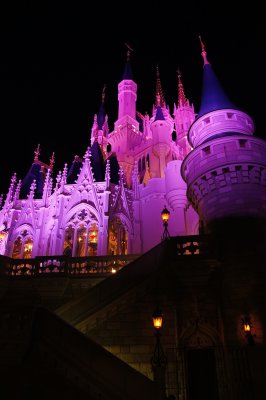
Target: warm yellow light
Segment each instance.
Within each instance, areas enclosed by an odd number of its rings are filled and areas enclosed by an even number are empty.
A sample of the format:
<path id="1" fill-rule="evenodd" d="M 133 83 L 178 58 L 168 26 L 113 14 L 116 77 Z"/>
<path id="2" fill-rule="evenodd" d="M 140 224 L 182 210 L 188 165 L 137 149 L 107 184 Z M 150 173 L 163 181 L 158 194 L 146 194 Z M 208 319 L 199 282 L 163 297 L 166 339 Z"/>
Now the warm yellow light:
<path id="1" fill-rule="evenodd" d="M 155 329 L 160 329 L 162 327 L 163 319 L 163 315 L 160 309 L 157 308 L 154 312 L 152 316 L 153 321 L 153 325 Z"/>
<path id="2" fill-rule="evenodd" d="M 242 319 L 242 323 L 243 329 L 245 333 L 250 333 L 251 331 L 251 326 L 252 326 L 250 318 L 247 316 Z"/>
<path id="3" fill-rule="evenodd" d="M 0 234 L 0 240 L 3 240 L 6 236 L 7 233 L 5 231 L 1 231 Z"/>
<path id="4" fill-rule="evenodd" d="M 116 273 L 117 272 L 116 269 L 112 268 L 111 271 L 111 273 Z"/>
<path id="5" fill-rule="evenodd" d="M 165 222 L 163 223 L 168 222 L 170 214 L 170 213 L 166 207 L 167 206 L 165 206 L 161 214 L 162 217 L 162 221 Z"/>

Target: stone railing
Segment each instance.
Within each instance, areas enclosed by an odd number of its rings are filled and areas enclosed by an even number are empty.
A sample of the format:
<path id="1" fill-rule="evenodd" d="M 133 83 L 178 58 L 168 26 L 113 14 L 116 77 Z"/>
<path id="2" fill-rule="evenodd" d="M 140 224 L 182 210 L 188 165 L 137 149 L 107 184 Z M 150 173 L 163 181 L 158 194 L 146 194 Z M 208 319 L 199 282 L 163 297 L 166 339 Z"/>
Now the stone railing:
<path id="1" fill-rule="evenodd" d="M 14 259 L 4 256 L 0 256 L 0 266 L 3 273 L 12 276 L 38 276 L 52 274 L 78 276 L 98 275 L 107 276 L 117 272 L 127 264 L 136 259 L 139 255 L 111 255 L 107 256 L 70 257 L 62 256 L 41 256 L 30 259 Z"/>
<path id="2" fill-rule="evenodd" d="M 107 276 L 115 273 L 140 256 L 138 255 L 117 255 L 99 256 L 77 257 L 69 257 L 68 256 L 41 256 L 30 259 L 13 259 L 6 256 L 0 256 L 0 272 L 12 276 L 38 276 L 56 274 L 64 276 Z M 215 249 L 209 236 L 205 235 L 195 235 L 191 236 L 179 236 L 166 239 L 170 245 L 167 252 L 179 256 L 202 256 L 207 257 L 215 255 Z"/>

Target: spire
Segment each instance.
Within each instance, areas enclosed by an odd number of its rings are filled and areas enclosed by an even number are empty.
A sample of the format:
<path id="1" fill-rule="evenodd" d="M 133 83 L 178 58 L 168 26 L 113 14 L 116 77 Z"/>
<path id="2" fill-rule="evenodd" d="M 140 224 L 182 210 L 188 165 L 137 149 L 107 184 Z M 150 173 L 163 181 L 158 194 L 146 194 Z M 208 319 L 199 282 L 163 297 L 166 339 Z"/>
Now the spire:
<path id="1" fill-rule="evenodd" d="M 34 198 L 34 194 L 36 187 L 36 180 L 34 179 L 30 187 L 30 194 L 29 192 L 28 198 L 34 199 L 32 198 Z"/>
<path id="2" fill-rule="evenodd" d="M 38 145 L 34 152 L 34 162 L 37 162 L 40 154 L 40 144 L 38 144 Z"/>
<path id="3" fill-rule="evenodd" d="M 106 89 L 106 85 L 104 84 L 101 97 L 101 103 L 99 111 L 97 118 L 98 128 L 100 130 L 102 130 L 105 120 L 106 111 L 105 110 L 105 101 Z"/>
<path id="4" fill-rule="evenodd" d="M 201 101 L 200 110 L 197 116 L 197 118 L 212 111 L 223 109 L 231 108 L 236 109 L 237 107 L 233 105 L 233 103 L 229 100 L 220 83 L 213 71 L 211 65 L 207 60 L 205 48 L 200 36 L 200 41 L 202 49 L 202 54 L 204 62 L 203 73 L 203 79 Z"/>
<path id="5" fill-rule="evenodd" d="M 178 105 L 184 106 L 186 104 L 187 100 L 185 96 L 183 84 L 181 78 L 181 73 L 179 67 L 177 71 L 178 81 Z"/>
<path id="6" fill-rule="evenodd" d="M 14 200 L 15 201 L 19 199 L 20 189 L 21 191 L 22 182 L 23 181 L 19 180 L 15 191 Z"/>
<path id="7" fill-rule="evenodd" d="M 165 120 L 162 110 L 162 107 L 161 109 L 160 105 L 157 106 L 156 115 L 154 121 L 161 120 Z"/>
<path id="8" fill-rule="evenodd" d="M 53 168 L 55 161 L 55 153 L 53 152 L 49 161 L 50 161 L 49 167 L 52 172 Z"/>
<path id="9" fill-rule="evenodd" d="M 131 53 L 133 50 L 126 42 L 125 45 L 127 48 L 127 59 L 125 67 L 122 78 L 122 80 L 133 80 L 133 76 L 131 67 L 130 60 Z"/>
<path id="10" fill-rule="evenodd" d="M 157 64 L 156 69 L 156 99 L 155 103 L 157 107 L 158 106 L 164 107 L 165 105 L 165 103 L 163 91 L 160 78 L 159 66 Z"/>
<path id="11" fill-rule="evenodd" d="M 9 189 L 5 202 L 5 204 L 9 204 L 12 200 L 14 192 L 16 180 L 17 179 L 16 176 L 16 171 L 12 176 L 10 185 Z"/>
<path id="12" fill-rule="evenodd" d="M 106 162 L 105 176 L 106 188 L 108 189 L 110 185 L 110 161 L 108 158 Z"/>
<path id="13" fill-rule="evenodd" d="M 209 64 L 208 60 L 207 59 L 207 52 L 205 50 L 205 46 L 203 42 L 202 41 L 201 36 L 199 36 L 200 43 L 201 45 L 202 53 L 201 53 L 203 58 L 204 64 L 205 65 Z"/>

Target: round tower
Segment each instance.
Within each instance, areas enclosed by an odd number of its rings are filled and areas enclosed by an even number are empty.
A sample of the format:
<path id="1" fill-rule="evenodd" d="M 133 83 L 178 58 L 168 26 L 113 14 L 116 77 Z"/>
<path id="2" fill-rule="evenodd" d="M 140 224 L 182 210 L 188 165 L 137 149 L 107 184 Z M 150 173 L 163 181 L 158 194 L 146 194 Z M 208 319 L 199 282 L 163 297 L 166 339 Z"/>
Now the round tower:
<path id="1" fill-rule="evenodd" d="M 207 233 L 215 233 L 228 241 L 230 235 L 234 235 L 234 239 L 248 243 L 251 237 L 253 242 L 263 233 L 264 220 L 266 215 L 266 142 L 252 136 L 254 131 L 254 124 L 252 118 L 232 104 L 226 95 L 217 79 L 207 58 L 203 43 L 201 41 L 204 64 L 202 96 L 200 110 L 194 122 L 189 129 L 188 139 L 193 149 L 183 161 L 181 173 L 188 186 L 187 195 L 193 206 L 199 215 L 203 229 Z"/>

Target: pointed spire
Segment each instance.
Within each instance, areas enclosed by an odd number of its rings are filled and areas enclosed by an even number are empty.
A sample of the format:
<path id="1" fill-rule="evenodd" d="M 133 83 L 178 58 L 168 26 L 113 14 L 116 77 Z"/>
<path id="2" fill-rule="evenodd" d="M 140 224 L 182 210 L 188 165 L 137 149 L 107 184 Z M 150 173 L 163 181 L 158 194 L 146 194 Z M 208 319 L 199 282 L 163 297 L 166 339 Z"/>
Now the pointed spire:
<path id="1" fill-rule="evenodd" d="M 34 152 L 34 162 L 37 162 L 40 154 L 40 144 L 38 144 L 38 145 Z"/>
<path id="2" fill-rule="evenodd" d="M 48 168 L 45 179 L 43 192 L 42 196 L 43 202 L 44 200 L 44 205 L 46 205 L 46 203 L 47 199 L 51 192 L 50 187 L 50 178 L 51 170 L 49 169 Z"/>
<path id="3" fill-rule="evenodd" d="M 105 83 L 102 92 L 101 99 L 101 103 L 97 118 L 98 129 L 101 130 L 103 129 L 103 127 L 105 119 L 106 112 L 105 109 L 105 102 L 106 90 L 106 86 Z"/>
<path id="4" fill-rule="evenodd" d="M 138 199 L 139 197 L 139 179 L 138 164 L 136 160 L 135 160 L 132 173 L 132 183 L 133 197 L 134 199 Z"/>
<path id="5" fill-rule="evenodd" d="M 49 167 L 52 172 L 53 168 L 55 161 L 55 153 L 53 152 L 49 161 L 50 161 Z"/>
<path id="6" fill-rule="evenodd" d="M 202 53 L 204 61 L 202 90 L 201 99 L 200 110 L 196 118 L 198 118 L 205 114 L 206 114 L 212 111 L 223 109 L 231 108 L 236 109 L 237 107 L 233 105 L 233 104 L 228 98 L 224 90 L 216 76 L 212 68 L 210 63 L 207 61 L 205 49 L 200 37 L 200 41 L 202 46 Z"/>
<path id="7" fill-rule="evenodd" d="M 156 69 L 156 99 L 155 103 L 157 107 L 158 106 L 164 107 L 165 105 L 165 101 L 162 87 L 160 77 L 159 67 L 157 64 Z"/>
<path id="8" fill-rule="evenodd" d="M 133 80 L 133 76 L 131 67 L 130 60 L 131 53 L 133 50 L 126 42 L 125 45 L 127 48 L 127 59 L 123 75 L 122 80 Z"/>
<path id="9" fill-rule="evenodd" d="M 34 199 L 32 198 L 34 198 L 34 194 L 36 187 L 36 180 L 34 179 L 30 187 L 30 194 L 29 192 L 28 198 Z"/>
<path id="10" fill-rule="evenodd" d="M 181 73 L 179 67 L 177 71 L 178 81 L 178 105 L 184 106 L 186 104 L 187 100 L 185 96 L 183 84 L 181 78 Z"/>
<path id="11" fill-rule="evenodd" d="M 22 182 L 23 181 L 19 180 L 17 185 L 14 197 L 14 201 L 18 200 L 19 198 L 20 191 L 21 189 Z"/>
<path id="12" fill-rule="evenodd" d="M 111 160 L 107 159 L 106 164 L 105 176 L 106 188 L 109 188 L 110 184 L 110 161 Z"/>
<path id="13" fill-rule="evenodd" d="M 201 53 L 203 58 L 204 64 L 204 65 L 209 64 L 208 60 L 207 59 L 207 54 L 205 50 L 205 46 L 203 42 L 202 41 L 201 36 L 199 36 L 200 43 L 201 45 L 202 53 Z"/>
<path id="14" fill-rule="evenodd" d="M 90 159 L 91 155 L 91 152 L 90 147 L 88 147 L 84 155 L 84 159 L 85 161 Z"/>
<path id="15" fill-rule="evenodd" d="M 9 204 L 12 201 L 14 190 L 15 185 L 16 181 L 16 172 L 15 172 L 12 177 L 11 180 L 10 186 L 8 192 L 5 202 L 5 204 Z"/>
<path id="16" fill-rule="evenodd" d="M 165 120 L 162 110 L 163 109 L 159 106 L 157 106 L 156 114 L 155 117 L 154 121 L 161 120 Z"/>
<path id="17" fill-rule="evenodd" d="M 124 173 L 123 168 L 124 167 L 120 166 L 118 174 L 119 174 L 119 181 L 120 185 L 122 183 L 124 183 Z"/>

